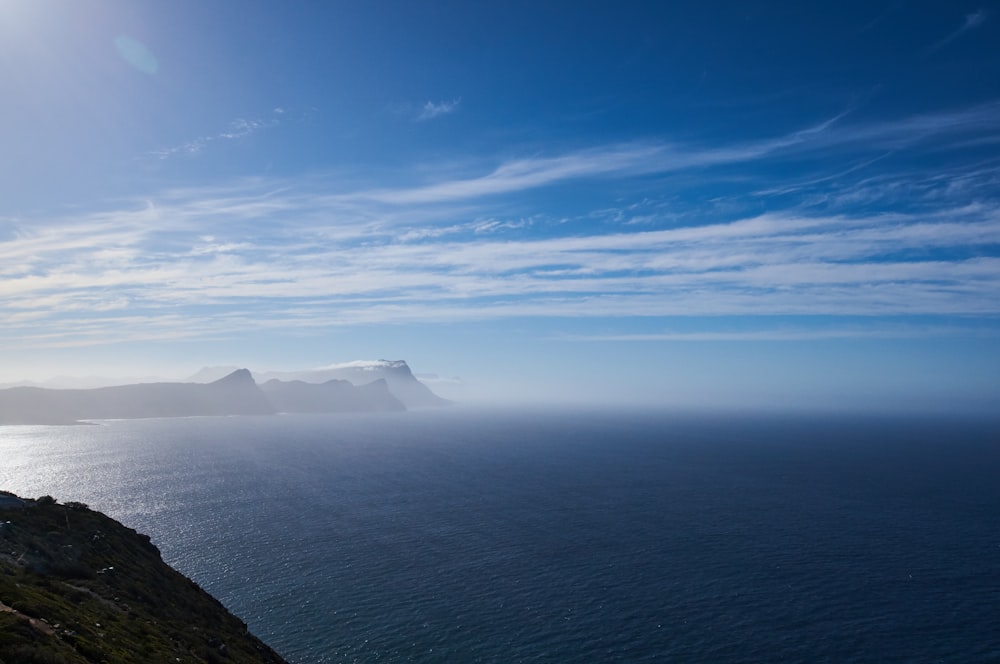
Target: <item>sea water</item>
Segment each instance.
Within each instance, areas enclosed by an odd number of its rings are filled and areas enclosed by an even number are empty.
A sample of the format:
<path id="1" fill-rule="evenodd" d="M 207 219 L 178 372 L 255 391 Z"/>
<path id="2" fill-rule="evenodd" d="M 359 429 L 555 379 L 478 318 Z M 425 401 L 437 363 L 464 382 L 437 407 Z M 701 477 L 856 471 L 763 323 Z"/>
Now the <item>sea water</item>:
<path id="1" fill-rule="evenodd" d="M 960 662 L 1000 661 L 1000 426 L 990 421 L 784 415 L 686 415 L 650 412 L 486 411 L 454 408 L 386 415 L 290 416 L 109 421 L 83 427 L 0 427 L 0 488 L 26 496 L 82 501 L 151 536 L 166 560 L 214 594 L 291 662 L 631 662 L 694 661 Z"/>

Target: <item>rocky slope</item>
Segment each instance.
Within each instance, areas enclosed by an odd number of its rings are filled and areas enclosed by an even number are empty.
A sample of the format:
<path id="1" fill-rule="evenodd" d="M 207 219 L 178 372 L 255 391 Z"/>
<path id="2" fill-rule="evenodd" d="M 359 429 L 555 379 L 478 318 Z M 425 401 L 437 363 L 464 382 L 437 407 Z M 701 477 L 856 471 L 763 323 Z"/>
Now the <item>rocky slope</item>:
<path id="1" fill-rule="evenodd" d="M 257 663 L 281 664 L 285 660 L 247 631 L 247 626 L 204 590 L 162 561 L 158 550 L 147 537 L 80 503 L 59 504 L 49 497 L 26 501 L 0 491 L 0 664 L 73 663 L 105 662 L 109 664 L 204 662 Z"/>

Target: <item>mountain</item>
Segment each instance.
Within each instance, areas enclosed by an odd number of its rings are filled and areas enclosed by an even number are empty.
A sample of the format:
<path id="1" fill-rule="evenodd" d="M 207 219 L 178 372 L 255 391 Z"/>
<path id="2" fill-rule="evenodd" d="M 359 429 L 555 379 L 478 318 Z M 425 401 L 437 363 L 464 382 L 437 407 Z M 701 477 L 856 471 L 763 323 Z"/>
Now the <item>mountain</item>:
<path id="1" fill-rule="evenodd" d="M 285 660 L 246 630 L 248 626 L 197 585 L 165 563 L 149 538 L 80 503 L 59 504 L 49 496 L 29 501 L 0 491 L 0 661 L 10 664 L 45 663 L 84 664 L 102 662 L 109 664 L 196 662 L 284 664 Z"/>
<path id="2" fill-rule="evenodd" d="M 331 380 L 347 381 L 356 386 L 365 385 L 379 379 L 384 379 L 391 393 L 408 408 L 430 407 L 447 405 L 451 402 L 438 396 L 416 378 L 405 361 L 375 360 L 377 361 L 357 361 L 310 370 L 285 372 L 259 372 L 254 375 L 260 382 L 275 379 L 286 381 L 301 381 L 307 383 L 324 383 Z"/>
<path id="3" fill-rule="evenodd" d="M 182 382 L 205 383 L 213 382 L 226 376 L 239 369 L 239 367 L 233 366 L 212 366 L 210 367 L 204 367 L 190 377 L 185 378 Z"/>
<path id="4" fill-rule="evenodd" d="M 0 424 L 64 424 L 86 419 L 125 419 L 163 417 L 220 415 L 258 415 L 275 413 L 274 408 L 256 385 L 249 371 L 242 369 L 214 382 L 206 384 L 186 383 L 146 383 L 89 389 L 63 389 L 59 390 L 30 387 L 19 387 L 0 390 Z"/>
<path id="5" fill-rule="evenodd" d="M 253 372 L 253 377 L 260 383 L 276 379 L 286 382 L 297 381 L 313 384 L 320 384 L 333 380 L 346 381 L 358 387 L 366 385 L 384 378 L 390 392 L 408 408 L 418 408 L 448 405 L 452 402 L 437 395 L 429 385 L 442 390 L 461 388 L 463 383 L 456 378 L 445 379 L 432 374 L 414 375 L 405 361 L 376 360 L 348 362 L 310 370 L 294 371 Z M 0 391 L 15 387 L 41 388 L 47 390 L 87 390 L 110 387 L 131 387 L 137 384 L 213 383 L 240 369 L 233 366 L 206 366 L 193 374 L 178 381 L 168 379 L 148 377 L 129 379 L 91 376 L 85 377 L 62 376 L 39 383 L 24 381 L 13 383 L 0 384 Z M 0 413 L 0 424 L 5 421 Z"/>
<path id="6" fill-rule="evenodd" d="M 296 381 L 287 382 L 273 379 L 259 387 L 248 370 L 239 369 L 211 383 L 148 383 L 89 389 L 54 390 L 35 387 L 17 387 L 0 390 L 0 424 L 72 424 L 82 420 L 241 415 L 267 415 L 279 412 L 296 413 L 318 413 L 395 411 L 406 410 L 405 405 L 390 391 L 386 379 L 374 378 L 365 385 L 355 385 L 345 380 L 329 380 L 319 384 Z"/>
<path id="7" fill-rule="evenodd" d="M 407 409 L 389 390 L 387 382 L 383 379 L 376 380 L 366 385 L 356 386 L 345 380 L 332 380 L 317 384 L 300 381 L 283 381 L 272 379 L 259 386 L 277 412 L 296 413 L 318 413 L 384 411 L 402 411 Z"/>
<path id="8" fill-rule="evenodd" d="M 149 376 L 134 377 L 86 376 L 55 376 L 40 382 L 25 380 L 0 384 L 0 389 L 25 386 L 52 389 L 88 389 L 142 383 L 173 382 L 166 378 Z M 187 382 L 211 382 L 206 380 L 199 381 L 184 381 Z"/>

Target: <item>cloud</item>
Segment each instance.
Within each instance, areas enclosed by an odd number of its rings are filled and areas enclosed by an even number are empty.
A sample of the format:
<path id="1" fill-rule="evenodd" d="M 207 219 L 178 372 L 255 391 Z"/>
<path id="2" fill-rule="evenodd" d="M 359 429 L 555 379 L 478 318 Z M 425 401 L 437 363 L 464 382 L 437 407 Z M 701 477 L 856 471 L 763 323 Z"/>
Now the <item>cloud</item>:
<path id="1" fill-rule="evenodd" d="M 991 331 L 972 326 L 930 326 L 865 324 L 852 327 L 810 328 L 803 327 L 795 328 L 778 326 L 762 329 L 728 331 L 704 330 L 689 332 L 672 332 L 584 335 L 562 335 L 553 338 L 557 340 L 585 342 L 781 342 L 795 341 L 802 342 L 837 340 L 872 339 L 915 339 L 933 337 L 965 337 L 990 335 Z"/>
<path id="2" fill-rule="evenodd" d="M 983 10 L 979 10 L 971 14 L 967 15 L 966 14 L 964 27 L 966 30 L 978 27 L 987 19 L 987 13 Z"/>
<path id="3" fill-rule="evenodd" d="M 9 311 L 45 314 L 26 320 L 4 320 L 0 335 L 21 338 L 45 321 L 46 335 L 27 335 L 39 344 L 93 343 L 102 328 L 115 340 L 126 322 L 141 337 L 225 335 L 233 329 L 299 329 L 375 323 L 446 322 L 523 317 L 626 317 L 775 315 L 846 316 L 923 315 L 999 316 L 1000 258 L 980 255 L 1000 242 L 1000 209 L 946 210 L 935 216 L 811 217 L 768 215 L 694 227 L 625 233 L 577 235 L 515 241 L 476 233 L 474 223 L 446 240 L 429 236 L 414 244 L 389 241 L 376 228 L 352 240 L 314 243 L 307 227 L 265 234 L 258 228 L 254 242 L 223 240 L 232 230 L 229 218 L 218 219 L 208 238 L 202 229 L 188 236 L 183 224 L 177 228 L 190 242 L 161 243 L 155 235 L 175 229 L 121 231 L 103 223 L 92 223 L 60 246 L 38 254 L 39 243 L 31 235 L 0 245 L 6 256 L 35 255 L 32 273 L 0 282 L 0 305 Z M 187 331 L 178 330 L 175 322 L 189 317 L 199 322 Z M 965 255 L 935 259 L 940 251 Z M 170 208 L 161 210 L 162 218 L 171 219 Z M 209 321 L 198 312 L 213 310 Z"/>
<path id="4" fill-rule="evenodd" d="M 203 137 L 177 145 L 152 151 L 150 154 L 158 159 L 167 159 L 173 156 L 186 154 L 191 155 L 197 154 L 203 150 L 211 139 L 210 137 Z"/>
<path id="5" fill-rule="evenodd" d="M 347 362 L 329 364 L 314 369 L 318 371 L 351 368 L 357 369 L 372 370 L 394 367 L 398 365 L 400 361 L 378 360 L 356 360 Z"/>
<path id="6" fill-rule="evenodd" d="M 997 133 L 999 123 L 986 112 L 996 104 L 875 123 L 847 123 L 844 115 L 778 137 L 728 145 L 694 145 L 652 141 L 610 145 L 496 161 L 467 178 L 453 178 L 454 167 L 422 168 L 391 189 L 338 175 L 240 179 L 221 185 L 169 189 L 118 207 L 43 218 L 3 218 L 0 243 L 0 339 L 4 347 L 91 345 L 129 339 L 222 339 L 260 329 L 312 335 L 338 326 L 497 320 L 517 318 L 639 319 L 804 316 L 810 321 L 797 328 L 741 332 L 747 338 L 839 338 L 855 329 L 829 322 L 842 317 L 929 317 L 938 323 L 906 327 L 905 334 L 936 334 L 942 318 L 960 316 L 996 331 L 1000 317 L 1000 163 L 967 161 L 950 144 Z M 647 335 L 646 340 L 738 340 L 735 332 L 711 329 Z M 585 202 L 569 201 L 558 185 L 587 181 Z M 260 129 L 248 121 L 228 128 L 235 136 Z M 858 325 L 879 334 L 904 334 L 894 327 Z M 537 191 L 527 212 L 518 194 Z M 825 153 L 822 162 L 808 161 L 815 151 Z"/>
<path id="7" fill-rule="evenodd" d="M 461 102 L 461 98 L 457 98 L 450 101 L 444 101 L 436 102 L 428 101 L 421 107 L 416 117 L 416 121 L 425 121 L 429 120 L 456 112 Z"/>
<path id="8" fill-rule="evenodd" d="M 716 168 L 758 162 L 764 159 L 798 161 L 821 158 L 836 163 L 832 158 L 836 153 L 869 155 L 873 149 L 882 154 L 867 157 L 862 164 L 846 170 L 852 172 L 885 157 L 886 150 L 899 151 L 923 144 L 940 150 L 954 140 L 966 141 L 971 134 L 982 138 L 1000 133 L 1000 103 L 992 103 L 957 111 L 920 115 L 889 122 L 847 125 L 842 122 L 848 113 L 842 113 L 810 127 L 773 138 L 721 146 L 680 145 L 659 141 L 649 141 L 610 145 L 580 150 L 556 156 L 534 156 L 508 160 L 485 174 L 461 179 L 445 179 L 414 187 L 381 188 L 358 191 L 339 195 L 341 202 L 379 203 L 401 206 L 446 203 L 529 190 L 569 181 L 591 178 L 622 178 L 646 175 L 701 172 Z M 771 187 L 770 191 L 780 191 L 782 187 Z"/>
<path id="9" fill-rule="evenodd" d="M 227 130 L 217 135 L 216 139 L 225 139 L 232 140 L 244 137 L 254 133 L 264 128 L 275 125 L 275 120 L 266 121 L 253 119 L 238 118 L 231 122 Z"/>
<path id="10" fill-rule="evenodd" d="M 276 107 L 269 118 L 236 118 L 222 131 L 213 135 L 202 136 L 174 146 L 153 151 L 151 155 L 162 160 L 178 155 L 194 155 L 200 153 L 213 143 L 221 141 L 230 141 L 237 140 L 278 125 L 281 117 L 285 112 L 284 108 Z"/>
<path id="11" fill-rule="evenodd" d="M 887 17 L 903 8 L 902 0 L 895 0 L 872 19 L 858 30 L 858 34 L 870 31 L 883 22 Z"/>
<path id="12" fill-rule="evenodd" d="M 573 153 L 557 157 L 535 157 L 507 161 L 486 175 L 458 180 L 449 180 L 412 188 L 366 190 L 346 195 L 344 200 L 365 200 L 396 205 L 426 204 L 459 200 L 532 189 L 567 180 L 611 174 L 627 175 L 669 169 L 669 164 L 657 160 L 665 155 L 667 150 L 663 145 L 633 145 L 613 146 Z"/>
<path id="13" fill-rule="evenodd" d="M 943 39 L 937 42 L 927 49 L 927 53 L 930 54 L 939 50 L 968 32 L 979 27 L 986 21 L 988 14 L 985 10 L 980 9 L 975 12 L 966 15 L 962 25 Z"/>

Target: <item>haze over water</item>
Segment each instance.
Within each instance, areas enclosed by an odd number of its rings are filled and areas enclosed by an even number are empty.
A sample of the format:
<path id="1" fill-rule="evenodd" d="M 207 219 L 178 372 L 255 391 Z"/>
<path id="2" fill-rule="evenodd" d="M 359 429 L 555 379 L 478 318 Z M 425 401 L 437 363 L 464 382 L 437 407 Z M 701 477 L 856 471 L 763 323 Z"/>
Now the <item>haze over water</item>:
<path id="1" fill-rule="evenodd" d="M 691 415 L 646 411 L 483 411 L 459 408 L 378 416 L 297 416 L 120 421 L 73 427 L 7 427 L 0 431 L 0 486 L 26 495 L 83 501 L 152 536 L 165 558 L 217 596 L 292 662 L 791 661 L 991 661 L 1000 656 L 1000 637 L 993 623 L 1000 571 L 1000 528 L 995 517 L 1000 498 L 1000 424 L 987 420 Z"/>

